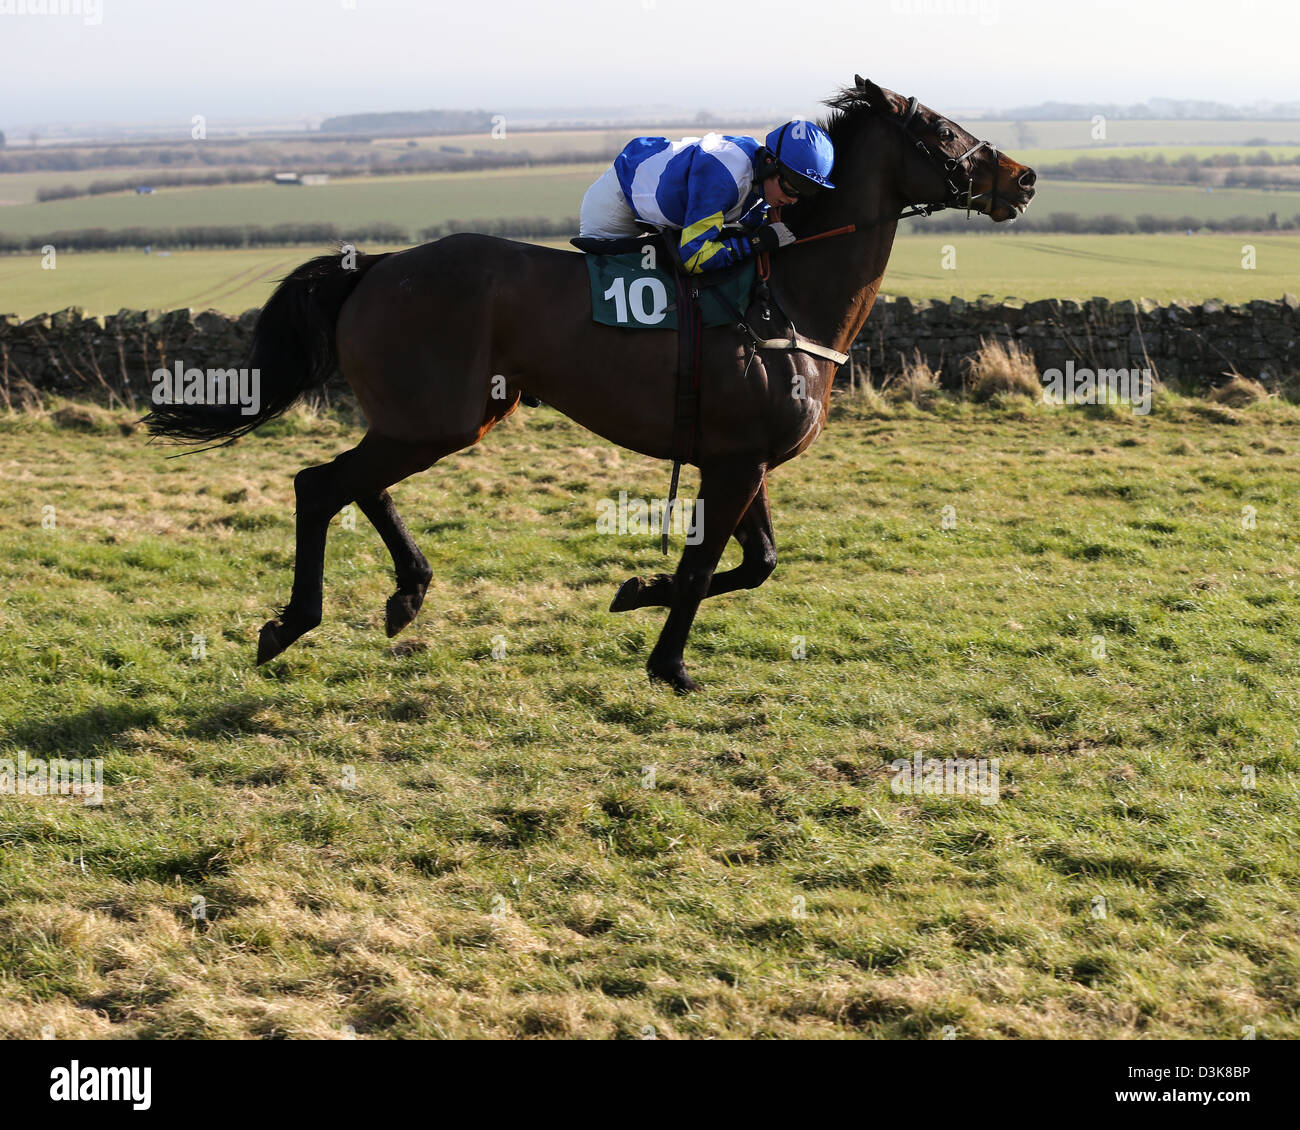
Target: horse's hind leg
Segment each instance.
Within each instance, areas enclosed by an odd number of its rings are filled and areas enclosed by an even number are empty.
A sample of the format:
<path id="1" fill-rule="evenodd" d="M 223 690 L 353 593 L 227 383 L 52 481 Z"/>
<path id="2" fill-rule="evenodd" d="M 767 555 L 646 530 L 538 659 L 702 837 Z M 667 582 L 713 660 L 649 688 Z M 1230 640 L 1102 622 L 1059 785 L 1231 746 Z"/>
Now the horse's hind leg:
<path id="1" fill-rule="evenodd" d="M 397 588 L 386 604 L 386 633 L 390 639 L 414 620 L 420 608 L 432 577 L 432 571 L 427 560 L 411 537 L 396 509 L 390 495 L 385 490 L 376 495 L 358 499 L 357 504 L 381 536 L 393 559 Z"/>
<path id="2" fill-rule="evenodd" d="M 321 621 L 324 556 L 329 521 L 349 502 L 377 498 L 389 486 L 432 465 L 438 458 L 461 445 L 439 448 L 430 444 L 399 442 L 370 431 L 356 447 L 327 464 L 306 468 L 295 477 L 296 512 L 296 553 L 293 589 L 289 602 L 279 617 L 264 624 L 259 637 L 257 663 L 262 664 L 278 655 Z"/>
<path id="3" fill-rule="evenodd" d="M 765 479 L 736 528 L 734 535 L 743 550 L 742 562 L 735 567 L 712 576 L 706 597 L 713 597 L 741 589 L 751 589 L 760 586 L 774 571 L 776 564 L 776 551 Z M 660 574 L 648 580 L 637 577 L 631 578 L 620 587 L 610 606 L 610 611 L 617 612 L 646 607 L 671 607 L 675 577 L 665 574 Z"/>

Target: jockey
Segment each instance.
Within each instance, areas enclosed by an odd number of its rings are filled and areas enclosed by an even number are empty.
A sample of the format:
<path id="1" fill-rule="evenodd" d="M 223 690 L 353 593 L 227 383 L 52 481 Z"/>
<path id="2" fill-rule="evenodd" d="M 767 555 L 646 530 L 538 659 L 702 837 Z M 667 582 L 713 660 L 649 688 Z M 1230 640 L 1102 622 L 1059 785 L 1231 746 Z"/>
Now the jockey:
<path id="1" fill-rule="evenodd" d="M 754 138 L 715 134 L 673 142 L 661 136 L 633 139 L 583 197 L 579 236 L 608 239 L 640 236 L 646 226 L 680 231 L 679 255 L 687 272 L 699 273 L 729 266 L 749 256 L 792 244 L 796 238 L 785 224 L 769 221 L 769 208 L 789 205 L 823 188 L 834 188 L 828 178 L 834 163 L 833 144 L 825 132 L 812 121 L 794 120 L 769 133 L 763 146 Z M 741 230 L 735 237 L 722 235 L 723 223 L 738 225 Z"/>

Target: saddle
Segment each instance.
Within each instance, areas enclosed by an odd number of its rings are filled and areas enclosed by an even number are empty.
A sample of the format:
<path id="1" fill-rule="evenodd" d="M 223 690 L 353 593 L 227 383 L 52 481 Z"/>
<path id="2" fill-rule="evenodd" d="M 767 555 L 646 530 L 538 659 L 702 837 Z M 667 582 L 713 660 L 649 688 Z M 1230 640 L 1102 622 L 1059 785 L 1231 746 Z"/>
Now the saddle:
<path id="1" fill-rule="evenodd" d="M 643 257 L 647 247 L 654 247 L 654 262 L 672 270 L 676 303 L 658 313 L 657 321 L 664 320 L 668 310 L 675 309 L 678 347 L 671 453 L 673 463 L 667 512 L 662 528 L 661 549 L 666 555 L 672 508 L 675 502 L 682 464 L 695 460 L 700 398 L 700 374 L 703 328 L 699 297 L 701 288 L 735 280 L 744 268 L 753 269 L 752 263 L 741 263 L 709 274 L 723 276 L 715 279 L 686 273 L 674 243 L 655 230 L 648 230 L 641 236 L 607 240 L 579 236 L 570 240 L 571 244 L 587 255 Z M 593 284 L 593 308 L 601 283 L 596 283 L 595 264 L 590 264 Z"/>
<path id="2" fill-rule="evenodd" d="M 661 544 L 662 552 L 667 553 L 669 521 L 683 462 L 695 462 L 701 388 L 700 371 L 704 326 L 730 325 L 749 339 L 754 349 L 800 350 L 844 364 L 848 357 L 803 338 L 773 299 L 765 275 L 756 282 L 756 262 L 749 257 L 731 266 L 698 274 L 688 274 L 680 260 L 677 243 L 651 228 L 640 235 L 615 239 L 575 236 L 569 242 L 587 255 L 594 320 L 601 324 L 640 329 L 677 329 L 678 345 L 674 420 L 671 440 L 672 476 Z M 654 248 L 653 263 L 671 271 L 676 303 L 670 303 L 663 282 L 642 266 L 648 248 Z M 743 229 L 732 227 L 722 229 L 725 236 L 737 236 Z M 702 314 L 701 294 L 709 309 Z M 628 286 L 627 274 L 638 276 Z M 616 310 L 611 315 L 607 308 L 612 302 Z"/>
<path id="3" fill-rule="evenodd" d="M 670 264 L 678 275 L 693 279 L 698 289 L 702 290 L 733 281 L 746 273 L 746 268 L 753 265 L 744 259 L 729 267 L 688 276 L 682 267 L 676 243 L 665 238 L 662 232 L 647 228 L 643 235 L 611 239 L 577 236 L 570 239 L 570 244 L 585 254 L 611 256 L 643 253 L 647 246 L 654 246 L 656 254 L 656 261 Z M 722 238 L 734 237 L 742 230 L 735 227 L 723 227 Z"/>

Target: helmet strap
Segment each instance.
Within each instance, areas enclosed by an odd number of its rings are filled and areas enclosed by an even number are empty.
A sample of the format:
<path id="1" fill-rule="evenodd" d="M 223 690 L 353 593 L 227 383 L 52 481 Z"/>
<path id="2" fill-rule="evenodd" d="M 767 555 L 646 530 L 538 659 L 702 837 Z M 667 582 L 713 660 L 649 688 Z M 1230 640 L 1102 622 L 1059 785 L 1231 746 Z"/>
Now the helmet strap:
<path id="1" fill-rule="evenodd" d="M 767 146 L 760 146 L 756 154 L 756 178 L 760 183 L 778 172 L 779 166 L 776 156 Z"/>

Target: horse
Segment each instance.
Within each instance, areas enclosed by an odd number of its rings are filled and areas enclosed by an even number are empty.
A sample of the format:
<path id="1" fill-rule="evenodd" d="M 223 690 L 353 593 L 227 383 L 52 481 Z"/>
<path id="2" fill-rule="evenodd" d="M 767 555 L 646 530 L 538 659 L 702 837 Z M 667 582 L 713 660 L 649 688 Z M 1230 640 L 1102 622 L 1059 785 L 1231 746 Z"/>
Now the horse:
<path id="1" fill-rule="evenodd" d="M 613 443 L 653 458 L 673 459 L 676 334 L 627 331 L 593 322 L 584 255 L 465 232 L 395 253 L 322 255 L 293 270 L 272 294 L 254 326 L 249 363 L 261 373 L 261 408 L 251 416 L 214 404 L 159 403 L 145 420 L 151 434 L 184 443 L 228 443 L 289 408 L 303 394 L 341 371 L 364 413 L 368 428 L 356 447 L 295 475 L 296 554 L 290 602 L 258 634 L 257 664 L 271 660 L 321 622 L 325 541 L 332 516 L 355 502 L 380 535 L 392 557 L 397 587 L 384 609 L 390 639 L 416 618 L 433 574 L 394 506 L 387 488 L 476 443 L 526 398 L 539 400 Z M 830 112 L 821 123 L 835 144 L 834 188 L 787 204 L 782 219 L 798 237 L 851 227 L 853 231 L 786 247 L 771 256 L 770 295 L 805 339 L 846 354 L 876 300 L 900 217 L 960 206 L 1004 223 L 1022 214 L 1034 195 L 1036 174 L 928 107 L 857 76 L 825 103 Z M 763 347 L 726 326 L 704 331 L 700 352 L 701 401 L 691 462 L 699 469 L 699 521 L 673 573 L 627 579 L 613 597 L 611 612 L 663 606 L 669 613 L 645 664 L 650 677 L 684 693 L 698 688 L 683 660 L 687 637 L 702 599 L 762 585 L 778 564 L 767 487 L 768 472 L 802 453 L 819 437 L 826 419 L 837 363 L 811 352 Z M 715 572 L 729 538 L 743 551 L 738 566 Z"/>

